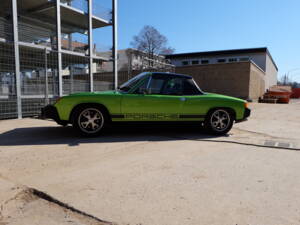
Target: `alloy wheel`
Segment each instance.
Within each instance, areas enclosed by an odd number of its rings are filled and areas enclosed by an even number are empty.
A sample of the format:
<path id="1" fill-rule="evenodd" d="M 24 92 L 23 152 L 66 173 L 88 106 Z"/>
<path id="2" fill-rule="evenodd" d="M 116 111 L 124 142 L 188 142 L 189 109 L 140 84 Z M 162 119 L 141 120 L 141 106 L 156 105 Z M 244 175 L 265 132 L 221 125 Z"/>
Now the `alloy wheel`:
<path id="1" fill-rule="evenodd" d="M 101 130 L 104 124 L 104 119 L 103 115 L 100 110 L 99 110 L 95 108 L 90 108 L 83 110 L 80 114 L 78 118 L 78 123 L 79 127 L 83 132 L 91 134 L 96 133 Z"/>
<path id="2" fill-rule="evenodd" d="M 214 111 L 212 115 L 210 120 L 211 126 L 213 129 L 219 132 L 222 132 L 226 130 L 230 124 L 231 120 L 229 113 L 225 110 L 220 109 L 215 111 Z"/>

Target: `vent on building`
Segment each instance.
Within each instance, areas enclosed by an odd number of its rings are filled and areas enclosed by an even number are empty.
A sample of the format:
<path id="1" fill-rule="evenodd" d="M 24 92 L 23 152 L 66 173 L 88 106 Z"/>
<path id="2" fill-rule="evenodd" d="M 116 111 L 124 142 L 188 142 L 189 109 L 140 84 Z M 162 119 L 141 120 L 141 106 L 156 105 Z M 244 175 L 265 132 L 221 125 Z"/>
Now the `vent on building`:
<path id="1" fill-rule="evenodd" d="M 229 58 L 229 62 L 237 62 L 237 58 Z"/>
<path id="2" fill-rule="evenodd" d="M 182 64 L 184 66 L 189 65 L 189 61 L 183 61 Z"/>
<path id="3" fill-rule="evenodd" d="M 240 58 L 239 61 L 249 61 L 249 57 L 242 57 L 244 58 Z"/>
<path id="4" fill-rule="evenodd" d="M 225 63 L 226 61 L 226 59 L 218 59 L 218 63 Z"/>

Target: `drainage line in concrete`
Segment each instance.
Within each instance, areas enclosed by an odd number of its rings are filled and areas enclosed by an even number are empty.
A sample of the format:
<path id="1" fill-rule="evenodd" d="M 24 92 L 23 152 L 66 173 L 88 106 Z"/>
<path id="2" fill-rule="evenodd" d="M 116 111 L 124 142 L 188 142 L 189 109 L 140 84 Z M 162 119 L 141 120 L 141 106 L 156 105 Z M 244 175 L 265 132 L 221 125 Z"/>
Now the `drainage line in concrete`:
<path id="1" fill-rule="evenodd" d="M 216 143 L 220 142 L 221 143 L 236 144 L 250 146 L 265 148 L 269 148 L 283 150 L 287 150 L 300 151 L 300 148 L 288 148 L 284 147 L 270 146 L 255 144 L 240 142 L 234 141 L 216 140 L 207 140 L 193 139 L 181 137 L 169 136 L 168 137 L 175 139 L 180 139 L 192 141 L 207 142 L 212 142 Z"/>

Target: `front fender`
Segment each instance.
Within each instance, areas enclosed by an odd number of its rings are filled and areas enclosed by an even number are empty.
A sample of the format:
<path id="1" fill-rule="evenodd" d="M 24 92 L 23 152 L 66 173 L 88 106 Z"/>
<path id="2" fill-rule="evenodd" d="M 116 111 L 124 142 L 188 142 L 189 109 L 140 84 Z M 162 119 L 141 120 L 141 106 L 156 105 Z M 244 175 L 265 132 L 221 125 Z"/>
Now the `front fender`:
<path id="1" fill-rule="evenodd" d="M 81 104 L 97 104 L 102 105 L 106 108 L 110 115 L 111 114 L 120 114 L 120 96 L 98 96 L 94 95 L 96 96 L 68 96 L 64 97 L 54 105 L 56 107 L 60 119 L 69 121 L 70 119 L 71 113 L 74 107 Z"/>

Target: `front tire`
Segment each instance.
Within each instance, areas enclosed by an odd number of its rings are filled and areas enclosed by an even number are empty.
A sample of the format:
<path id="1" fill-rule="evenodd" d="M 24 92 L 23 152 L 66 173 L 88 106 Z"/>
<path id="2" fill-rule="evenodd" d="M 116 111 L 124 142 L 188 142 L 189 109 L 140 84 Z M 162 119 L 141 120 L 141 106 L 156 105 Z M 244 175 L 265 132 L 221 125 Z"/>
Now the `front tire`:
<path id="1" fill-rule="evenodd" d="M 85 106 L 87 107 L 78 108 L 74 114 L 73 121 L 73 126 L 80 134 L 84 136 L 91 137 L 99 136 L 101 132 L 102 132 L 104 128 L 106 123 L 105 114 L 100 108 L 93 106 Z"/>
<path id="2" fill-rule="evenodd" d="M 205 120 L 204 125 L 207 131 L 212 134 L 217 135 L 223 135 L 228 133 L 231 129 L 233 125 L 234 119 L 233 115 L 232 114 L 229 110 L 225 109 L 215 109 L 211 111 L 210 111 L 207 116 Z"/>

